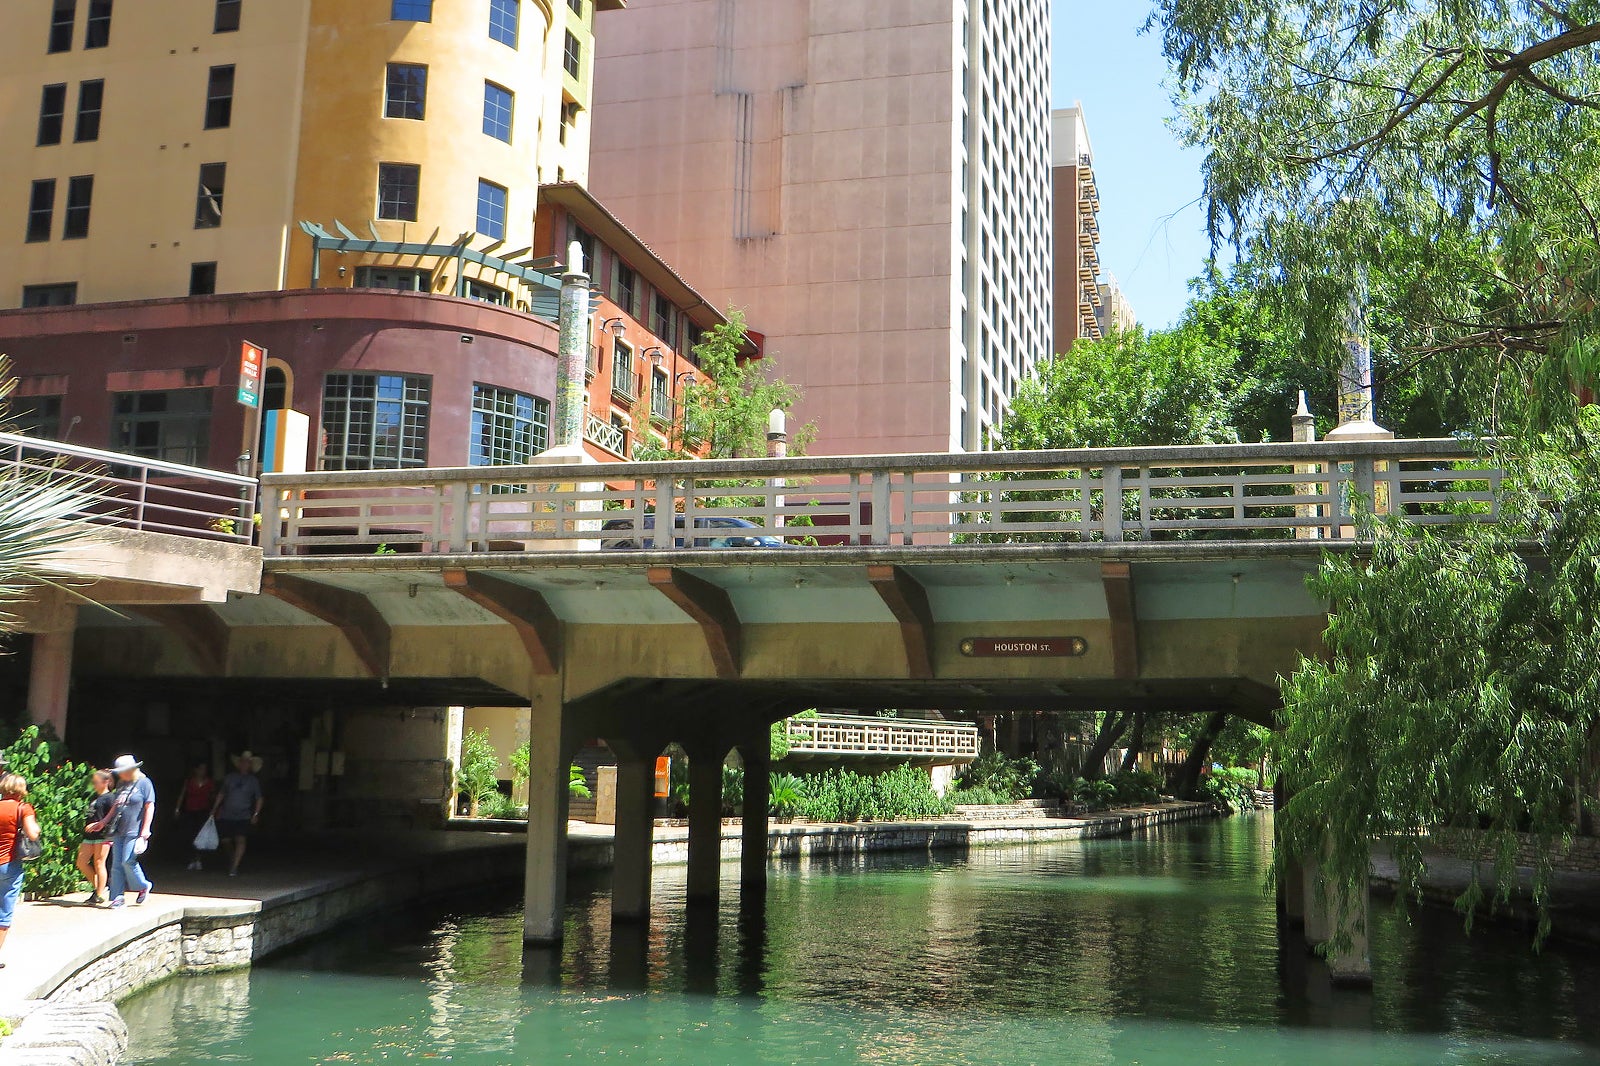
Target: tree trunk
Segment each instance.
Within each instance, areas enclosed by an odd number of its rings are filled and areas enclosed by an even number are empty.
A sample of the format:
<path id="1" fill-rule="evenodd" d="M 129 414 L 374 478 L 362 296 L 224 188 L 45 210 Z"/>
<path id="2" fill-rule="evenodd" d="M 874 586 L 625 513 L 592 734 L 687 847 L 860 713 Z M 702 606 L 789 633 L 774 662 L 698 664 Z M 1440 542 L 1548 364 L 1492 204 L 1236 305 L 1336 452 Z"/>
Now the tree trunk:
<path id="1" fill-rule="evenodd" d="M 1145 744 L 1148 717 L 1145 711 L 1135 712 L 1133 731 L 1120 768 L 1122 773 L 1132 772 L 1137 767 L 1137 759 L 1142 752 Z"/>
<path id="2" fill-rule="evenodd" d="M 1081 770 L 1081 776 L 1088 780 L 1096 780 L 1104 775 L 1104 759 L 1129 726 L 1134 716 L 1130 713 L 1107 712 L 1096 739 L 1084 758 Z"/>
<path id="3" fill-rule="evenodd" d="M 1199 779 L 1208 758 L 1210 749 L 1226 724 L 1227 712 L 1215 712 L 1208 719 L 1192 745 L 1185 761 L 1173 782 L 1174 795 L 1182 799 L 1193 799 L 1196 793 Z"/>

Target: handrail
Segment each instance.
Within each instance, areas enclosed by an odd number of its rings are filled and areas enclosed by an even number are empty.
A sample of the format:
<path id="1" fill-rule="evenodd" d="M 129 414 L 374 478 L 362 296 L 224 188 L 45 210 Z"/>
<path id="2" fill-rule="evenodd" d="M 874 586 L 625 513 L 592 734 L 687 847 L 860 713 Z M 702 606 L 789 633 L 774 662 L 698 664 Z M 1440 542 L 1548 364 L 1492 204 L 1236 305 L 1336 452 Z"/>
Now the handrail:
<path id="1" fill-rule="evenodd" d="M 1349 539 L 1357 534 L 1356 501 L 1424 525 L 1492 521 L 1497 517 L 1502 471 L 1466 441 L 1440 440 L 1246 444 L 1045 451 L 454 468 L 267 475 L 262 488 L 279 519 L 262 532 L 268 553 L 332 552 L 383 543 L 438 553 L 523 547 L 556 551 L 765 547 L 775 538 L 802 544 L 904 545 L 977 542 L 1169 540 L 1176 537 Z M 654 516 L 671 514 L 675 521 L 657 525 Z"/>
<path id="2" fill-rule="evenodd" d="M 974 723 L 820 715 L 815 717 L 789 719 L 786 725 L 790 753 L 802 755 L 843 755 L 975 759 L 979 753 L 982 738 Z"/>
<path id="3" fill-rule="evenodd" d="M 83 501 L 77 517 L 91 524 L 249 544 L 253 539 L 257 481 L 251 477 L 8 433 L 0 433 L 0 470 L 67 474 Z"/>

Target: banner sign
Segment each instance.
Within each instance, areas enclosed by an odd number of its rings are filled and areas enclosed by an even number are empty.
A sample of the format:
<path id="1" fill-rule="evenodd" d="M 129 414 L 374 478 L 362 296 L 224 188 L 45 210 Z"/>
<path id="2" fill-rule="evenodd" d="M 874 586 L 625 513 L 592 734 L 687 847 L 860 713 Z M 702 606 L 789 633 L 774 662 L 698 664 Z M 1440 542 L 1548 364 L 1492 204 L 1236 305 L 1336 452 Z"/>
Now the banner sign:
<path id="1" fill-rule="evenodd" d="M 241 349 L 239 383 L 237 400 L 240 405 L 255 409 L 260 408 L 261 400 L 262 377 L 267 350 L 247 341 L 242 343 Z"/>

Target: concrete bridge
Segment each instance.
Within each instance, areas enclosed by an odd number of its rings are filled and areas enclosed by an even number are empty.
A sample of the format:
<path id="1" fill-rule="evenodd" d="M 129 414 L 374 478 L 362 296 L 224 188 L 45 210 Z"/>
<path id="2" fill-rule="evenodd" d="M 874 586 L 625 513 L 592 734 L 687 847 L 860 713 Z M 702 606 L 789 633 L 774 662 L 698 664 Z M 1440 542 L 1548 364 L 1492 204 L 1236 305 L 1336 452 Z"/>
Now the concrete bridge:
<path id="1" fill-rule="evenodd" d="M 1494 520 L 1500 472 L 1457 440 L 1438 440 L 956 455 L 271 474 L 262 479 L 262 591 L 150 614 L 83 611 L 78 623 L 79 675 L 177 686 L 198 683 L 237 706 L 287 685 L 317 682 L 354 704 L 530 706 L 532 753 L 526 934 L 533 942 L 559 939 L 565 877 L 566 765 L 583 739 L 603 737 L 619 755 L 614 915 L 626 921 L 648 914 L 652 761 L 668 742 L 682 743 L 691 758 L 690 898 L 704 903 L 718 894 L 720 767 L 735 748 L 745 763 L 746 883 L 765 881 L 768 724 L 811 706 L 963 711 L 1108 709 L 1139 706 L 1229 711 L 1268 724 L 1278 703 L 1277 679 L 1320 648 L 1325 611 L 1303 584 L 1325 552 L 1360 550 L 1353 512 L 1367 501 L 1419 524 Z"/>

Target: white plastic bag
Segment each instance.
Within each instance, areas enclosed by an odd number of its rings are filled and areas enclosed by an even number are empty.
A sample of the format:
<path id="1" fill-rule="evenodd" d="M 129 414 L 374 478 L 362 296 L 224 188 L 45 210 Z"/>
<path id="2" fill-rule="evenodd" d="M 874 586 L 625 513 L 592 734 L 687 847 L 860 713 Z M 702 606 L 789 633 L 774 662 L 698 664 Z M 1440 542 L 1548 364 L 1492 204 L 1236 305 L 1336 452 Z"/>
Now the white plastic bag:
<path id="1" fill-rule="evenodd" d="M 219 836 L 214 818 L 208 818 L 192 844 L 196 850 L 205 851 L 216 851 L 219 846 Z"/>

